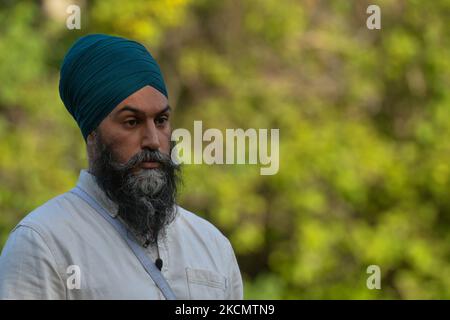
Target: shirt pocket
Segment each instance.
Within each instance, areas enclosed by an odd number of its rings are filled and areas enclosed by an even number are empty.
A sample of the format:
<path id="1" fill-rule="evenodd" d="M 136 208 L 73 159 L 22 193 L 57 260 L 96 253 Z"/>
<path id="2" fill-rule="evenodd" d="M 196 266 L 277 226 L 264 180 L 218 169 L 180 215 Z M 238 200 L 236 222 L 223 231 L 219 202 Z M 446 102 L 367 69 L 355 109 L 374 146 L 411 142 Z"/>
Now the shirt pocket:
<path id="1" fill-rule="evenodd" d="M 189 294 L 189 298 L 193 300 L 224 300 L 227 286 L 227 278 L 220 274 L 209 270 L 195 269 L 187 267 L 186 272 Z"/>

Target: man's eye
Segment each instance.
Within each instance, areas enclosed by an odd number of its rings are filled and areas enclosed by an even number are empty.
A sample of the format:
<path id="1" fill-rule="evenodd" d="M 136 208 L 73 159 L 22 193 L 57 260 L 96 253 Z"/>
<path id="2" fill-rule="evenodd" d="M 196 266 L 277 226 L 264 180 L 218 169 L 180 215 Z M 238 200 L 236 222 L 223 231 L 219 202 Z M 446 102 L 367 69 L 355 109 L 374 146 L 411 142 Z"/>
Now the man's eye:
<path id="1" fill-rule="evenodd" d="M 126 126 L 129 127 L 133 127 L 137 125 L 138 123 L 139 122 L 135 119 L 131 119 L 126 121 L 125 122 Z"/>
<path id="2" fill-rule="evenodd" d="M 157 117 L 159 118 L 155 119 L 155 123 L 158 125 L 163 125 L 168 121 L 168 117 L 167 116 L 163 116 L 161 117 Z"/>

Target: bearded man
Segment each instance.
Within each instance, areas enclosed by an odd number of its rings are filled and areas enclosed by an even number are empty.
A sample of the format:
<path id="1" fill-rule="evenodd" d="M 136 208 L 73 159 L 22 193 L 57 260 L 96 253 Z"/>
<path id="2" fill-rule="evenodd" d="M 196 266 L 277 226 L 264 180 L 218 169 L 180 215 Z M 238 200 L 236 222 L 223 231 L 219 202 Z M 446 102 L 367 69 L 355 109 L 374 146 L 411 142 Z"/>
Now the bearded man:
<path id="1" fill-rule="evenodd" d="M 81 37 L 66 54 L 61 69 L 59 89 L 62 101 L 79 126 L 86 143 L 89 162 L 89 170 L 82 170 L 76 188 L 52 199 L 26 216 L 11 232 L 0 258 L 0 298 L 5 299 L 243 299 L 242 279 L 233 249 L 227 238 L 210 223 L 196 215 L 176 205 L 177 188 L 180 178 L 180 168 L 170 157 L 172 147 L 170 117 L 172 111 L 168 103 L 168 94 L 159 66 L 144 46 L 134 41 L 109 35 L 94 34 Z"/>

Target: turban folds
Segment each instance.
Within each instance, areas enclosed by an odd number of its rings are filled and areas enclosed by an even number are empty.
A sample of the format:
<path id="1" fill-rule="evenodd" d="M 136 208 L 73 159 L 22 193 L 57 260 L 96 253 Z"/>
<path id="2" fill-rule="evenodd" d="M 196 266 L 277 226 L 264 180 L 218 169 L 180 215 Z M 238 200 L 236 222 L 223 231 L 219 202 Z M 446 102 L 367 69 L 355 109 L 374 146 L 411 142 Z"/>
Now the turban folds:
<path id="1" fill-rule="evenodd" d="M 91 34 L 78 39 L 68 51 L 63 61 L 60 73 L 59 92 L 64 105 L 77 122 L 86 141 L 88 136 L 114 108 L 130 95 L 147 85 L 149 85 L 168 97 L 163 77 L 158 64 L 144 46 L 134 41 L 123 38 L 101 34 Z"/>

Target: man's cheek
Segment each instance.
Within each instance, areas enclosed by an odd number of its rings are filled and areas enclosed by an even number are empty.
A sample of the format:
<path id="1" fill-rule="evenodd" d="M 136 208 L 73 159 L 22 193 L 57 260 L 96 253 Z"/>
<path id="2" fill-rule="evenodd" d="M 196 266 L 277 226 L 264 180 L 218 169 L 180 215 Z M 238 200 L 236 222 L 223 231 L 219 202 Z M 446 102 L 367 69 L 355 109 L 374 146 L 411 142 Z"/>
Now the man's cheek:
<path id="1" fill-rule="evenodd" d="M 129 159 L 131 155 L 129 148 L 129 146 L 127 147 L 126 143 L 124 143 L 119 139 L 115 139 L 115 137 L 110 137 L 107 142 L 108 148 L 110 151 L 114 161 L 122 164 L 126 163 Z"/>
<path id="2" fill-rule="evenodd" d="M 110 151 L 111 149 L 112 160 L 121 164 L 125 164 L 132 158 L 133 154 L 129 151 L 123 148 L 119 148 L 116 146 L 111 146 Z"/>
<path id="3" fill-rule="evenodd" d="M 170 155 L 170 152 L 174 144 L 173 143 L 170 138 L 171 136 L 171 132 L 166 132 L 161 138 L 160 136 L 161 145 L 160 152 L 166 154 L 166 155 Z"/>

